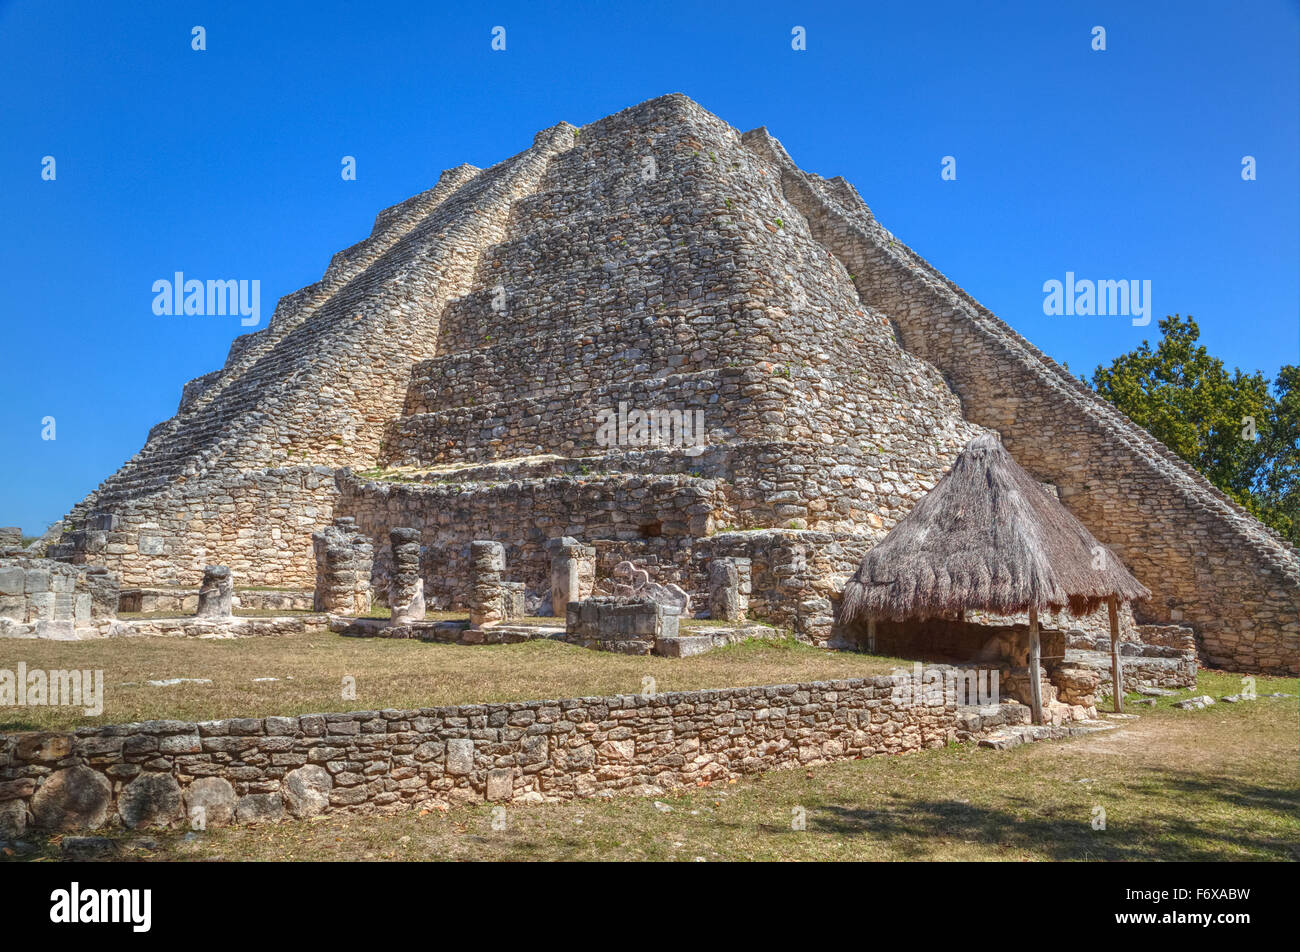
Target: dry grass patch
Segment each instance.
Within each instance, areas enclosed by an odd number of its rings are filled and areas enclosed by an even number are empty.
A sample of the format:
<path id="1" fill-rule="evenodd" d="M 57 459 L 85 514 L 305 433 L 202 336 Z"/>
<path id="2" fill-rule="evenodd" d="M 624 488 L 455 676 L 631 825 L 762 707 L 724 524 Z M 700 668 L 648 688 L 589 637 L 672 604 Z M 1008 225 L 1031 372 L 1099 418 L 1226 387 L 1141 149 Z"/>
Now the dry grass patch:
<path id="1" fill-rule="evenodd" d="M 78 642 L 19 640 L 0 642 L 0 668 L 15 670 L 21 660 L 30 669 L 103 670 L 105 687 L 104 714 L 88 719 L 78 707 L 0 707 L 0 731 L 68 729 L 79 726 L 156 719 L 204 720 L 237 716 L 287 715 L 364 709 L 413 708 L 469 703 L 641 693 L 645 677 L 654 677 L 659 692 L 856 677 L 885 673 L 906 661 L 872 656 L 826 652 L 791 640 L 751 641 L 687 659 L 616 655 L 549 641 L 474 647 L 404 640 L 351 638 L 322 631 L 301 635 L 226 640 L 164 637 L 123 638 Z M 151 686 L 144 682 L 178 678 L 207 679 L 212 683 Z M 342 699 L 343 677 L 355 678 L 356 700 Z"/>

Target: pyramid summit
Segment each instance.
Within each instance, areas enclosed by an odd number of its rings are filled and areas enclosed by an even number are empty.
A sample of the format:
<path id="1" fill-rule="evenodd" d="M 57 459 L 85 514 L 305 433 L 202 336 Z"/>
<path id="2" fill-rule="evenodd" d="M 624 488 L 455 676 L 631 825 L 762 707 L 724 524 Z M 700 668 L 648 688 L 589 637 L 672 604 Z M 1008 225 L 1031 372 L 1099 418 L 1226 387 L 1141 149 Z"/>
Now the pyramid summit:
<path id="1" fill-rule="evenodd" d="M 1239 670 L 1296 673 L 1300 576 L 1294 551 L 1146 433 L 1008 327 L 882 227 L 851 184 L 803 172 L 763 127 L 743 134 L 681 94 L 671 94 L 578 128 L 563 122 L 536 134 L 530 148 L 484 170 L 466 164 L 444 172 L 435 187 L 380 212 L 368 237 L 334 256 L 320 281 L 280 299 L 267 327 L 236 339 L 223 366 L 184 385 L 176 415 L 152 428 L 144 447 L 69 513 L 71 530 L 50 554 L 118 571 L 125 585 L 197 586 L 207 565 L 229 565 L 238 586 L 311 587 L 317 579 L 312 536 L 343 516 L 374 542 L 380 574 L 391 529 L 416 527 L 426 548 L 424 590 L 432 605 L 463 606 L 473 540 L 501 541 L 515 578 L 538 592 L 549 584 L 547 541 L 568 535 L 594 548 L 601 573 L 630 560 L 693 593 L 707 589 L 709 560 L 725 555 L 751 559 L 753 611 L 820 644 L 835 637 L 835 599 L 865 553 L 934 486 L 970 439 L 988 430 L 1154 593 L 1134 609 L 1143 621 L 1193 627 L 1207 661 Z"/>

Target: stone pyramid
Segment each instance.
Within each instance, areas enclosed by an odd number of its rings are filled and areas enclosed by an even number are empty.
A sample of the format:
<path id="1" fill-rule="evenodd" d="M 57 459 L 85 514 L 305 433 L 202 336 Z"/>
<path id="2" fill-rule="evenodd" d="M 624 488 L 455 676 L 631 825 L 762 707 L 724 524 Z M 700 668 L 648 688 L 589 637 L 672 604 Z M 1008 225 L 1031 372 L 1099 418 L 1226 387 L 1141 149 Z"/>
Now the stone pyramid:
<path id="1" fill-rule="evenodd" d="M 310 587 L 314 579 L 311 532 L 349 515 L 383 552 L 392 526 L 418 527 L 426 547 L 425 584 L 433 605 L 462 606 L 470 540 L 505 542 L 512 576 L 541 591 L 547 577 L 546 539 L 568 534 L 596 547 L 602 571 L 627 558 L 694 592 L 706 585 L 708 559 L 725 554 L 754 559 L 754 611 L 819 643 L 832 636 L 835 595 L 862 555 L 935 483 L 968 440 L 987 427 L 1154 591 L 1145 620 L 1191 624 L 1210 660 L 1258 670 L 1295 670 L 1300 579 L 1294 552 L 1140 429 L 1094 395 L 882 228 L 851 185 L 802 172 L 764 128 L 742 134 L 682 95 L 674 93 L 578 128 L 563 122 L 536 135 L 531 148 L 486 170 L 464 165 L 444 173 L 435 187 L 378 214 L 370 237 L 335 255 L 321 280 L 280 300 L 268 327 L 235 340 L 223 367 L 185 385 L 176 416 L 153 427 L 142 450 L 71 511 L 62 557 L 108 565 L 129 585 L 195 585 L 205 564 L 229 564 L 239 585 Z"/>

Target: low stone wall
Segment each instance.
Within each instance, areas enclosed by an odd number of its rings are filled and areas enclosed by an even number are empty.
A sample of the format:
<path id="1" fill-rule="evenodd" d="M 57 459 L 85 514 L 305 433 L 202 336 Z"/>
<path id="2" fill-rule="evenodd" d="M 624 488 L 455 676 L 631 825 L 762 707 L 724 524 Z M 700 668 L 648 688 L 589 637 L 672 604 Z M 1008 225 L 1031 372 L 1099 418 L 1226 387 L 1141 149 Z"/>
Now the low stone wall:
<path id="1" fill-rule="evenodd" d="M 1121 660 L 1125 692 L 1141 686 L 1175 689 L 1195 687 L 1197 679 L 1198 665 L 1195 652 L 1159 646 L 1121 643 Z M 1069 656 L 1071 661 L 1088 666 L 1099 674 L 1098 693 L 1109 696 L 1112 692 L 1111 659 L 1109 650 L 1098 652 L 1070 649 Z"/>
<path id="2" fill-rule="evenodd" d="M 66 638 L 73 631 L 112 617 L 118 604 L 119 581 L 117 576 L 100 567 L 75 566 L 48 559 L 15 555 L 0 558 L 0 636 Z"/>
<path id="3" fill-rule="evenodd" d="M 1183 626 L 1171 625 L 1137 625 L 1134 630 L 1135 639 L 1120 641 L 1120 655 L 1125 691 L 1141 686 L 1173 689 L 1194 687 L 1197 680 L 1198 666 L 1198 649 L 1193 631 Z M 1098 692 L 1109 696 L 1112 691 L 1110 640 L 1107 636 L 1082 637 L 1072 633 L 1067 639 L 1067 657 L 1074 663 L 1083 664 L 1099 673 Z"/>
<path id="4" fill-rule="evenodd" d="M 281 616 L 235 616 L 220 618 L 207 618 L 192 616 L 152 618 L 102 619 L 92 624 L 73 627 L 72 623 L 47 623 L 38 634 L 36 626 L 0 627 L 0 638 L 83 641 L 107 638 L 142 637 L 187 637 L 219 639 L 291 635 L 328 629 L 330 615 L 301 613 Z"/>
<path id="5" fill-rule="evenodd" d="M 123 826 L 131 828 L 183 825 L 201 817 L 205 825 L 261 822 L 333 812 L 370 813 L 467 802 L 564 800 L 616 791 L 635 792 L 721 780 L 746 773 L 939 747 L 1007 721 L 998 708 L 980 709 L 981 718 L 956 705 L 955 690 L 941 697 L 914 697 L 907 675 L 675 693 L 278 717 L 232 719 L 200 723 L 161 721 L 83 728 L 74 732 L 0 735 L 0 837 L 19 835 L 29 825 L 49 830 Z"/>
<path id="6" fill-rule="evenodd" d="M 235 616 L 223 618 L 190 617 L 147 619 L 121 619 L 110 622 L 102 631 L 103 637 L 167 637 L 238 638 L 294 635 L 327 628 L 329 616 L 323 613 L 280 616 Z"/>
<path id="7" fill-rule="evenodd" d="M 122 613 L 195 612 L 198 606 L 198 588 L 159 588 L 133 587 L 121 590 L 117 611 Z M 313 611 L 313 594 L 311 589 L 236 589 L 233 598 L 234 609 L 265 611 Z"/>

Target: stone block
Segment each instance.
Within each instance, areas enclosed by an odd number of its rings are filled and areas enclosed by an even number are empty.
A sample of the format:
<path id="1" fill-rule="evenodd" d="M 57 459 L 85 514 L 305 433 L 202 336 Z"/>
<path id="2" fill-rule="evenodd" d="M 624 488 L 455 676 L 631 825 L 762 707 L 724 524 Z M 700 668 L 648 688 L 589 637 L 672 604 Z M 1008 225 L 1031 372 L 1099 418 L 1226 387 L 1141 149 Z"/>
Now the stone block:
<path id="1" fill-rule="evenodd" d="M 493 801 L 502 801 L 511 799 L 513 794 L 513 772 L 510 768 L 490 769 L 487 775 L 486 799 Z"/>
<path id="2" fill-rule="evenodd" d="M 292 771 L 285 776 L 283 783 L 284 799 L 289 811 L 294 817 L 301 818 L 314 816 L 325 811 L 329 805 L 329 793 L 333 786 L 333 781 L 327 770 L 315 764 L 307 764 Z"/>
<path id="3" fill-rule="evenodd" d="M 30 809 L 35 826 L 41 829 L 59 831 L 99 828 L 106 821 L 112 801 L 112 788 L 107 778 L 88 766 L 76 766 L 57 771 L 46 778 L 31 800 Z"/>
<path id="4" fill-rule="evenodd" d="M 0 596 L 22 596 L 25 592 L 25 573 L 20 565 L 5 565 L 0 567 Z"/>
<path id="5" fill-rule="evenodd" d="M 53 592 L 42 592 L 30 594 L 26 596 L 28 618 L 32 621 L 43 620 L 56 620 L 56 599 Z"/>
<path id="6" fill-rule="evenodd" d="M 279 821 L 283 815 L 282 796 L 278 793 L 263 793 L 261 794 L 249 794 L 239 798 L 236 805 L 236 822 L 243 824 L 270 823 Z"/>
<path id="7" fill-rule="evenodd" d="M 27 621 L 27 603 L 25 597 L 21 595 L 0 596 L 0 617 L 19 623 Z"/>
<path id="8" fill-rule="evenodd" d="M 142 773 L 123 788 L 118 800 L 118 811 L 124 825 L 130 829 L 149 827 L 168 827 L 182 818 L 182 796 L 179 784 L 170 773 Z"/>
<path id="9" fill-rule="evenodd" d="M 211 776 L 201 778 L 190 784 L 184 793 L 185 814 L 186 820 L 191 827 L 198 829 L 230 825 L 235 816 L 236 795 L 230 782 L 222 777 Z"/>
<path id="10" fill-rule="evenodd" d="M 469 775 L 473 770 L 474 743 L 472 739 L 457 739 L 448 740 L 446 746 L 446 770 L 448 774 L 460 776 Z"/>

